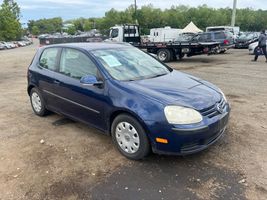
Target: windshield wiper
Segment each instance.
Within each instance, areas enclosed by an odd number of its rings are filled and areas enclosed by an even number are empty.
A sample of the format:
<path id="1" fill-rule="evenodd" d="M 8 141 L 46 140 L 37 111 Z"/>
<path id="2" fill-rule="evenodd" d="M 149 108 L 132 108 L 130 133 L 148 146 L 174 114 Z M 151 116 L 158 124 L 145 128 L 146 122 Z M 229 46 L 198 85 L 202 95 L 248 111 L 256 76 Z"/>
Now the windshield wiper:
<path id="1" fill-rule="evenodd" d="M 141 80 L 154 78 L 166 75 L 169 73 L 162 73 L 164 74 L 159 74 L 152 76 L 144 76 L 133 79 L 123 80 L 126 81 L 131 81 L 129 82 L 133 81 L 136 81 Z"/>
<path id="2" fill-rule="evenodd" d="M 164 73 L 162 74 L 158 74 L 154 76 L 148 78 L 154 78 L 166 75 L 169 73 Z"/>

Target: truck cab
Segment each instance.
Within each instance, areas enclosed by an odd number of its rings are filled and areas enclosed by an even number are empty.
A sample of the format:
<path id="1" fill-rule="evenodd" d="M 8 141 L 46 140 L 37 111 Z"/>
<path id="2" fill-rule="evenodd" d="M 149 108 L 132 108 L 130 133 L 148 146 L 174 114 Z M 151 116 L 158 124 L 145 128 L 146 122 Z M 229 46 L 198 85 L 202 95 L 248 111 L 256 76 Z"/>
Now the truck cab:
<path id="1" fill-rule="evenodd" d="M 140 43 L 141 39 L 140 40 L 139 26 L 137 25 L 131 25 L 126 24 L 124 25 L 117 25 L 113 27 L 110 28 L 110 38 L 108 39 L 109 41 L 118 42 L 125 42 L 134 44 L 135 43 Z"/>

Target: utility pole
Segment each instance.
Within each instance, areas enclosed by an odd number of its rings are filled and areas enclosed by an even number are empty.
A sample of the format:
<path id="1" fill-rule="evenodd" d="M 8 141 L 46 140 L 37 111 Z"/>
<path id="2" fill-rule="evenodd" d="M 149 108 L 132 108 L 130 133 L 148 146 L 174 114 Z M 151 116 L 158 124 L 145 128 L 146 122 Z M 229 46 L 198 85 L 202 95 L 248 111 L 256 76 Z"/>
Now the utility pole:
<path id="1" fill-rule="evenodd" d="M 138 24 L 137 17 L 137 0 L 134 0 L 134 4 L 135 12 L 135 18 L 136 24 Z"/>
<path id="2" fill-rule="evenodd" d="M 236 16 L 236 12 L 237 0 L 233 0 L 233 6 L 232 17 L 231 26 L 235 26 Z"/>

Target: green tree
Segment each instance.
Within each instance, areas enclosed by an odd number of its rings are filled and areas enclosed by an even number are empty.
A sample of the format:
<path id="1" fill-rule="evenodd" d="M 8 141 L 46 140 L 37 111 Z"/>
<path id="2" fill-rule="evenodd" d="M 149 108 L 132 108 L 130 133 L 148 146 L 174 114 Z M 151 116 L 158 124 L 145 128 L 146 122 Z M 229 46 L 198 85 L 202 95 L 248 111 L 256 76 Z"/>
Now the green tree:
<path id="1" fill-rule="evenodd" d="M 37 26 L 33 26 L 32 29 L 31 33 L 34 35 L 39 35 L 40 31 L 38 27 Z"/>
<path id="2" fill-rule="evenodd" d="M 21 25 L 19 21 L 20 15 L 20 9 L 18 5 L 15 1 L 11 0 L 4 0 L 0 8 L 0 40 L 7 40 L 7 41 L 11 40 L 15 40 L 20 38 L 22 33 L 22 30 Z"/>
<path id="3" fill-rule="evenodd" d="M 92 22 L 89 21 L 91 20 L 86 20 L 84 24 L 84 28 L 83 26 L 84 31 L 90 31 L 92 28 Z"/>
<path id="4" fill-rule="evenodd" d="M 76 31 L 75 26 L 70 26 L 69 28 L 68 26 L 67 33 L 71 35 L 75 35 Z"/>
<path id="5" fill-rule="evenodd" d="M 33 35 L 32 30 L 33 32 L 33 27 L 35 26 L 39 29 L 39 33 L 41 34 L 46 33 L 51 33 L 60 32 L 62 31 L 63 21 L 61 17 L 54 17 L 56 18 L 45 19 L 41 19 L 34 21 L 35 20 L 30 20 L 28 23 L 28 28 L 29 30 Z"/>

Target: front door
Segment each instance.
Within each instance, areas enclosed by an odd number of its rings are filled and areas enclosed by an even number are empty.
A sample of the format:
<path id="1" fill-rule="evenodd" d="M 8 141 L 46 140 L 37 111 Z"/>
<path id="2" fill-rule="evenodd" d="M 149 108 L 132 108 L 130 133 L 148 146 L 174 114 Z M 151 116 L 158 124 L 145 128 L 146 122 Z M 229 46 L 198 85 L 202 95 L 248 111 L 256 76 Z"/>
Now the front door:
<path id="1" fill-rule="evenodd" d="M 56 75 L 57 85 L 55 85 L 55 96 L 60 100 L 58 106 L 60 108 L 60 112 L 73 118 L 90 124 L 96 127 L 104 130 L 106 129 L 104 119 L 104 111 L 106 106 L 105 85 L 101 87 L 80 84 L 80 79 L 86 75 L 93 75 L 100 78 L 98 69 L 92 60 L 83 52 L 75 49 L 69 48 L 63 48 L 60 61 L 59 73 Z"/>

